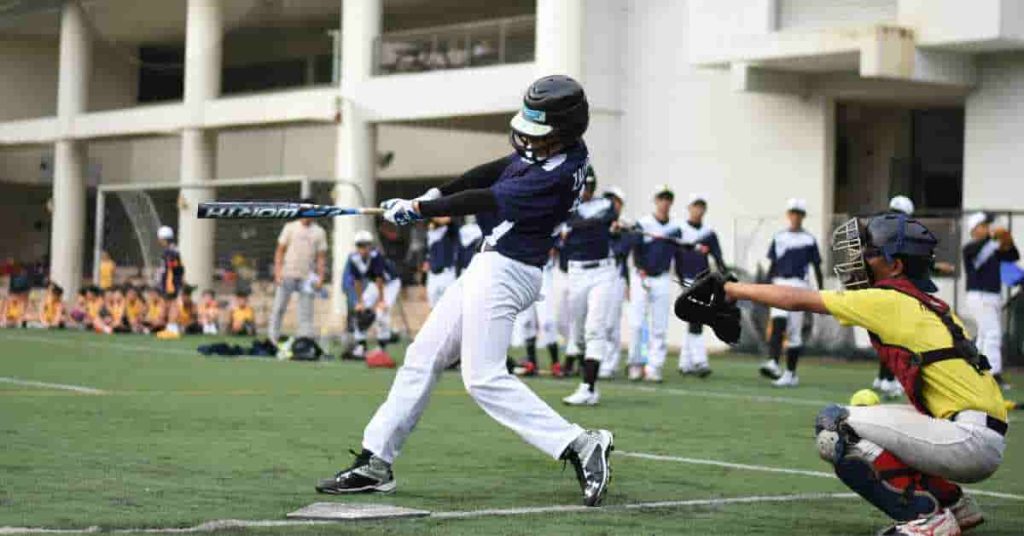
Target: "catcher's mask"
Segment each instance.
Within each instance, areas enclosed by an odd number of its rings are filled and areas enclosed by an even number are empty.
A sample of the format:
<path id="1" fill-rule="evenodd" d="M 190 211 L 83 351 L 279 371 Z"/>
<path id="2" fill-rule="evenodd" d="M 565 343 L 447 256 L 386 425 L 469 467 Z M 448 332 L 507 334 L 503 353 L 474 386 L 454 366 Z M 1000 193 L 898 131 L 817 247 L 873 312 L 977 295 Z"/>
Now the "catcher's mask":
<path id="1" fill-rule="evenodd" d="M 872 272 L 866 263 L 868 258 L 883 257 L 891 264 L 898 256 L 904 260 L 905 273 L 923 292 L 934 292 L 938 289 L 928 277 L 927 271 L 931 264 L 938 241 L 934 234 L 917 220 L 900 213 L 889 213 L 873 217 L 868 222 L 854 218 L 839 226 L 832 234 L 832 249 L 834 253 L 834 271 L 843 287 L 850 290 L 866 288 L 873 284 Z"/>

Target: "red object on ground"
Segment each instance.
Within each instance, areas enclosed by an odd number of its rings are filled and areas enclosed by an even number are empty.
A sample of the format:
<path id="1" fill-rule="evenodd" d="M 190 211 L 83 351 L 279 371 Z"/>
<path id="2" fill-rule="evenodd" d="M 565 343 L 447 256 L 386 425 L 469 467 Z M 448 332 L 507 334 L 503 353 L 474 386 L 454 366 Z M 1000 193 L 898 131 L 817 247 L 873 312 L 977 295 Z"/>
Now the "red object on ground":
<path id="1" fill-rule="evenodd" d="M 366 364 L 369 368 L 396 368 L 396 363 L 387 352 L 381 349 L 376 349 L 367 353 L 365 360 Z"/>

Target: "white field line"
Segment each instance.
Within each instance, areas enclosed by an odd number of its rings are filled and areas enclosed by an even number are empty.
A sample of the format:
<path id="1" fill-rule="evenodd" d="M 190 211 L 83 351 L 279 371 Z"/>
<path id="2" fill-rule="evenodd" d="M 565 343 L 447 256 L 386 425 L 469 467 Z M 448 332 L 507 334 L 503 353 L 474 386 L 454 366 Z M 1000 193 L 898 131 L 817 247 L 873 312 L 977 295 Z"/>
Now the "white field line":
<path id="1" fill-rule="evenodd" d="M 593 508 L 580 505 L 557 505 L 501 509 L 488 509 L 461 511 L 434 512 L 428 517 L 435 519 L 457 519 L 555 513 L 571 513 L 620 511 L 708 506 L 722 506 L 735 504 L 774 503 L 856 498 L 855 493 L 814 493 L 768 496 L 752 496 L 646 502 L 604 506 L 599 508 Z M 217 520 L 190 527 L 148 528 L 105 530 L 96 526 L 80 529 L 59 529 L 36 527 L 0 527 L 0 535 L 43 534 L 111 533 L 140 533 L 163 534 L 203 533 L 231 529 L 289 527 L 337 524 L 344 521 L 294 520 Z"/>
<path id="2" fill-rule="evenodd" d="M 0 377 L 0 383 L 48 389 L 64 390 L 71 391 L 83 394 L 98 395 L 107 394 L 102 390 L 89 387 L 74 385 L 27 380 L 10 377 Z"/>
<path id="3" fill-rule="evenodd" d="M 832 479 L 837 478 L 833 473 L 828 472 L 756 465 L 726 462 L 715 460 L 674 456 L 635 452 L 617 451 L 613 455 L 656 461 L 664 461 L 689 464 L 713 466 L 725 468 L 764 472 L 788 474 Z M 964 489 L 969 492 L 976 495 L 1015 500 L 1024 501 L 1024 495 L 968 488 Z"/>

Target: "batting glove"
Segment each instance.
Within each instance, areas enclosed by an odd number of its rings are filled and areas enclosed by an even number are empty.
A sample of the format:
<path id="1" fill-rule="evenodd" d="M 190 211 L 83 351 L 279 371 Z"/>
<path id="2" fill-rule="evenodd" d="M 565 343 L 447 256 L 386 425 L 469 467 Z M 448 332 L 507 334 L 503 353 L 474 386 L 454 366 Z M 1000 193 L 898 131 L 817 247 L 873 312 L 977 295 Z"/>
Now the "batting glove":
<path id="1" fill-rule="evenodd" d="M 400 226 L 406 225 L 424 219 L 415 209 L 411 200 L 394 198 L 381 203 L 380 208 L 385 211 L 383 216 L 385 220 Z"/>

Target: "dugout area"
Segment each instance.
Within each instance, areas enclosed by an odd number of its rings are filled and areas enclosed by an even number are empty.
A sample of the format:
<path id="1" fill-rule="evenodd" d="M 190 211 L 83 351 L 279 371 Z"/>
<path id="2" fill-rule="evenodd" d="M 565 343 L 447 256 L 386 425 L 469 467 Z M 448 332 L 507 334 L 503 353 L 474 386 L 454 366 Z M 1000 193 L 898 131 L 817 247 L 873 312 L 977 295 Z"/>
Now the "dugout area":
<path id="1" fill-rule="evenodd" d="M 197 527 L 234 533 L 343 534 L 647 534 L 868 534 L 885 524 L 883 516 L 848 493 L 816 456 L 812 440 L 812 420 L 822 406 L 868 385 L 875 372 L 871 364 L 810 357 L 801 364 L 801 390 L 774 391 L 757 376 L 755 359 L 733 355 L 714 356 L 715 375 L 706 382 L 671 375 L 663 385 L 647 387 L 616 380 L 604 384 L 600 408 L 558 408 L 567 417 L 587 426 L 610 427 L 616 434 L 613 483 L 604 508 L 583 510 L 573 473 L 533 449 L 489 419 L 465 393 L 458 373 L 445 373 L 420 426 L 395 466 L 399 490 L 392 496 L 324 497 L 313 493 L 313 482 L 351 463 L 347 448 L 357 448 L 363 426 L 385 395 L 394 373 L 343 362 L 307 363 L 202 358 L 193 349 L 201 340 L 163 341 L 127 336 L 117 339 L 76 332 L 41 333 L 0 330 L 4 356 L 0 366 L 0 527 L 135 529 Z M 1011 438 L 1003 467 L 992 479 L 971 487 L 1002 496 L 978 496 L 989 520 L 976 535 L 1017 535 L 1024 518 L 1024 451 Z M 287 513 L 318 501 L 387 504 L 448 514 L 420 519 L 281 525 Z M 555 405 L 573 383 L 537 377 L 526 381 L 547 401 Z M 242 524 L 207 524 L 227 519 L 242 520 Z M 1009 396 L 1024 396 L 1019 386 Z"/>

